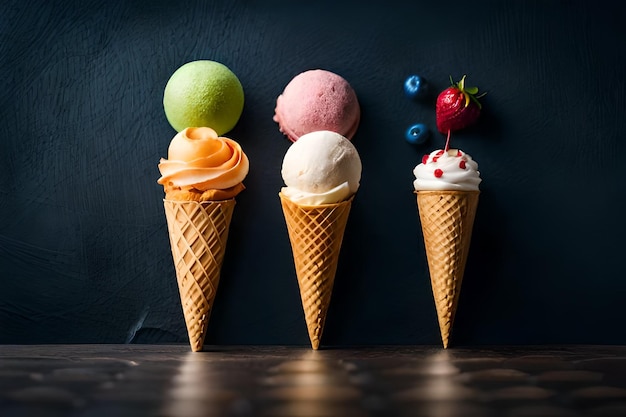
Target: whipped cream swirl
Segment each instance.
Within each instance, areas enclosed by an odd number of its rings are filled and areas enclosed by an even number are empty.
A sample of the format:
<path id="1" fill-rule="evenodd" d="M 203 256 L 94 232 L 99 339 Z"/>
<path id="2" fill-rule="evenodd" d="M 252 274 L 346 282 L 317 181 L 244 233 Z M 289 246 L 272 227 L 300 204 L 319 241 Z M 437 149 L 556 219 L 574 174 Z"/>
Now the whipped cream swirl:
<path id="1" fill-rule="evenodd" d="M 413 172 L 416 178 L 413 184 L 416 191 L 439 190 L 478 191 L 481 180 L 477 162 L 472 159 L 471 156 L 458 149 L 450 149 L 446 151 L 442 150 L 437 150 L 423 157 L 422 162 L 416 166 Z"/>

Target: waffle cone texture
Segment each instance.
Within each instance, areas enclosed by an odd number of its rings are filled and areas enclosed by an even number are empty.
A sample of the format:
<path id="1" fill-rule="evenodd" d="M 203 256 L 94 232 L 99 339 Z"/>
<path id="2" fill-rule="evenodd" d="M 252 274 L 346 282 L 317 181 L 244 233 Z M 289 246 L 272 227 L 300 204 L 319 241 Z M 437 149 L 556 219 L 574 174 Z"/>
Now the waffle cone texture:
<path id="1" fill-rule="evenodd" d="M 464 273 L 470 245 L 473 226 L 480 191 L 418 191 L 417 196 L 417 203 L 423 235 L 432 288 L 443 345 L 444 349 L 448 347 L 451 332 L 457 308 Z"/>
<path id="2" fill-rule="evenodd" d="M 167 221 L 172 254 L 176 273 L 179 292 L 191 348 L 195 352 L 202 350 L 212 307 L 218 287 L 230 224 L 235 204 L 235 199 L 220 201 L 177 201 L 165 199 L 164 204 Z"/>
<path id="3" fill-rule="evenodd" d="M 319 348 L 333 288 L 342 242 L 352 202 L 352 198 L 344 202 L 314 206 L 298 205 L 281 194 L 279 194 L 291 244 L 294 262 L 305 318 L 311 345 L 315 351 Z"/>

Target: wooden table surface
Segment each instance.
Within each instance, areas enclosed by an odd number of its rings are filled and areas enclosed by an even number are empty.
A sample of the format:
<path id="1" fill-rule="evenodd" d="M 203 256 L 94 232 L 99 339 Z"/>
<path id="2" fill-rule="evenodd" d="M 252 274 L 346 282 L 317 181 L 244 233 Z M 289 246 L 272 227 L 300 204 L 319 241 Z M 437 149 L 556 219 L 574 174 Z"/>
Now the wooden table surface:
<path id="1" fill-rule="evenodd" d="M 342 416 L 427 416 L 431 417 L 472 416 L 626 416 L 626 346 L 563 346 L 454 348 L 447 350 L 432 346 L 403 346 L 332 348 L 314 351 L 302 346 L 207 346 L 204 352 L 192 353 L 186 345 L 0 345 L 0 417 L 73 416 L 199 416 Z"/>

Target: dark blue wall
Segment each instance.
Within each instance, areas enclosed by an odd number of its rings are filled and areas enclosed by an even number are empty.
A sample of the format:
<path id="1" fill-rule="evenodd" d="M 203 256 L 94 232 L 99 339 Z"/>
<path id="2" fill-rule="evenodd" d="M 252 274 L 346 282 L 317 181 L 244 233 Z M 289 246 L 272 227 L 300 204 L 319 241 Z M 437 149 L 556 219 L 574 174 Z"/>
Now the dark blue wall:
<path id="1" fill-rule="evenodd" d="M 170 252 L 157 165 L 174 133 L 162 112 L 162 93 L 169 76 L 184 62 L 207 58 L 227 64 L 239 77 L 247 94 L 244 112 L 238 126 L 227 135 L 240 142 L 252 162 L 246 191 L 238 197 L 222 278 L 206 341 L 212 344 L 308 344 L 286 229 L 277 195 L 281 186 L 280 163 L 289 144 L 272 120 L 275 98 L 294 75 L 310 68 L 324 68 L 341 74 L 354 86 L 362 107 L 362 121 L 354 142 L 363 159 L 362 186 L 352 207 L 324 339 L 325 344 L 440 344 L 412 183 L 412 170 L 423 154 L 443 146 L 444 138 L 437 133 L 428 145 L 414 148 L 403 140 L 404 129 L 418 121 L 434 127 L 434 103 L 407 100 L 401 85 L 408 74 L 421 73 L 438 90 L 447 87 L 449 76 L 468 74 L 469 81 L 488 91 L 479 125 L 453 136 L 453 145 L 470 153 L 479 163 L 483 179 L 481 199 L 453 337 L 455 345 L 573 343 L 626 343 L 625 221 L 626 90 L 625 5 L 612 1 L 418 1 L 322 2 L 204 1 L 88 1 L 4 0 L 0 6 L 0 343 L 134 342 L 186 342 L 186 336 Z"/>

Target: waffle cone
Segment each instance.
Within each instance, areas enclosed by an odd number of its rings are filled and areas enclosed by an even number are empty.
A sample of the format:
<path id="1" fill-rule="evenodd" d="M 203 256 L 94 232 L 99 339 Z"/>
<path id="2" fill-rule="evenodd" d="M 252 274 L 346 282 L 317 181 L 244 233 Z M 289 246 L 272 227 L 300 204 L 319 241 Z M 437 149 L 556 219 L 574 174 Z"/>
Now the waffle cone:
<path id="1" fill-rule="evenodd" d="M 470 244 L 473 225 L 479 195 L 479 191 L 418 191 L 417 200 L 431 282 L 442 340 L 444 348 L 448 347 L 451 330 L 455 316 Z"/>
<path id="2" fill-rule="evenodd" d="M 343 237 L 351 206 L 352 198 L 344 202 L 314 206 L 299 205 L 280 194 L 281 202 L 291 244 L 295 266 L 305 318 L 311 343 L 313 349 L 317 350 L 319 347 L 330 301 Z"/>
<path id="3" fill-rule="evenodd" d="M 164 204 L 168 227 L 171 247 L 181 301 L 192 351 L 197 352 L 203 348 L 208 322 L 219 282 L 229 228 L 235 203 L 234 199 L 219 201 L 175 201 L 165 199 Z"/>

